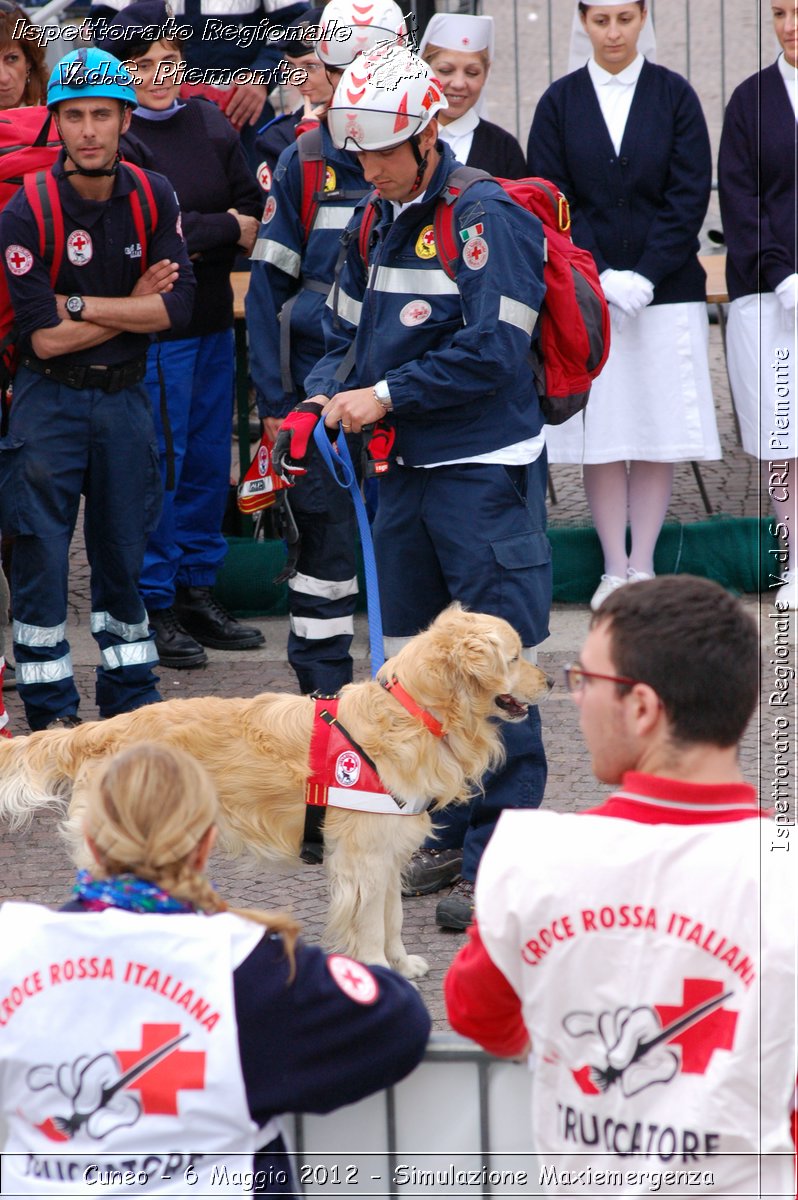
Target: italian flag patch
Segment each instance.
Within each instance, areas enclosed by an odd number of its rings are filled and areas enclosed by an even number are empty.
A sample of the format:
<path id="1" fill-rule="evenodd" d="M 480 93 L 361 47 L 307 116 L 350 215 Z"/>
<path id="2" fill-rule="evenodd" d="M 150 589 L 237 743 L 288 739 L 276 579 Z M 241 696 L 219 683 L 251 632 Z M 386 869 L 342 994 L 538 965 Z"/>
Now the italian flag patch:
<path id="1" fill-rule="evenodd" d="M 460 237 L 463 242 L 467 242 L 471 239 L 482 235 L 484 231 L 484 226 L 481 222 L 465 229 L 460 230 Z"/>

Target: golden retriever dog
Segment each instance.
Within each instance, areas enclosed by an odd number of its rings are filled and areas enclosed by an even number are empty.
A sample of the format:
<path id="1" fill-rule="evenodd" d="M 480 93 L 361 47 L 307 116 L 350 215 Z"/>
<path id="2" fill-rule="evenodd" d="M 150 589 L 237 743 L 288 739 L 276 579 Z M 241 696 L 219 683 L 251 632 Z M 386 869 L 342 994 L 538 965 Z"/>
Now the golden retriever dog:
<path id="1" fill-rule="evenodd" d="M 81 864 L 81 811 L 86 780 L 99 761 L 136 742 L 157 742 L 182 747 L 203 764 L 214 780 L 220 800 L 219 842 L 228 854 L 251 852 L 262 858 L 297 857 L 302 843 L 314 702 L 309 697 L 266 693 L 248 699 L 208 697 L 167 701 L 109 719 L 0 741 L 0 815 L 19 827 L 38 807 L 69 803 L 69 817 L 64 829 Z M 340 695 L 338 720 L 376 766 L 382 784 L 398 800 L 419 808 L 418 801 L 436 808 L 466 800 L 478 790 L 484 773 L 502 763 L 501 721 L 522 721 L 529 706 L 545 696 L 551 683 L 541 670 L 524 660 L 519 636 L 505 620 L 451 606 L 382 666 L 377 679 L 346 685 Z M 326 807 L 324 842 L 330 894 L 327 943 L 366 962 L 387 964 L 411 979 L 427 971 L 425 959 L 406 953 L 402 940 L 401 872 L 431 829 L 431 819 L 426 810 L 410 815 L 387 815 Z M 444 736 L 435 736 L 417 713 L 410 711 L 381 684 L 396 679 L 415 704 L 443 726 Z"/>

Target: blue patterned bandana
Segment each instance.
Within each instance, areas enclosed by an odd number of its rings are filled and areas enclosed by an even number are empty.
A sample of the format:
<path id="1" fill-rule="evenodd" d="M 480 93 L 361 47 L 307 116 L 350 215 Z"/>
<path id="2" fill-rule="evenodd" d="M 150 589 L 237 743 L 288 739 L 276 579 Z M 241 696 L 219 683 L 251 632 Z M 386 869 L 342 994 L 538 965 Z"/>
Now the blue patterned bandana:
<path id="1" fill-rule="evenodd" d="M 86 869 L 77 871 L 73 894 L 89 911 L 100 911 L 110 907 L 136 912 L 149 913 L 172 913 L 197 911 L 190 902 L 177 899 L 155 884 L 130 874 L 115 876 L 108 879 L 96 880 Z"/>

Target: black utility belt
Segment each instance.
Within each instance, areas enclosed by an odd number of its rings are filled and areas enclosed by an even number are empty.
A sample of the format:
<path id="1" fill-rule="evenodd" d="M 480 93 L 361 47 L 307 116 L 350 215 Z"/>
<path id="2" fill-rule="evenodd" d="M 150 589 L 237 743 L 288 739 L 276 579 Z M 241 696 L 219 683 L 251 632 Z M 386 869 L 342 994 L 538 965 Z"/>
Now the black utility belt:
<path id="1" fill-rule="evenodd" d="M 21 358 L 21 365 L 36 373 L 72 388 L 79 390 L 97 388 L 108 393 L 115 393 L 142 381 L 146 372 L 146 356 L 112 366 L 90 365 L 67 366 L 29 355 Z"/>

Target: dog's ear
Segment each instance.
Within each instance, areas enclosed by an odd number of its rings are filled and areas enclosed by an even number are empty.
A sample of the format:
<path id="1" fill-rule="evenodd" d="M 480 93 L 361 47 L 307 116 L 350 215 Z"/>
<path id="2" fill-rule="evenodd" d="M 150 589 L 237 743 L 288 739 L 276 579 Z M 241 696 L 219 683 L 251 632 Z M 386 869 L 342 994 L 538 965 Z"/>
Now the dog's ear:
<path id="1" fill-rule="evenodd" d="M 488 692 L 492 695 L 507 691 L 508 665 L 506 648 L 498 629 L 489 630 L 471 631 L 458 642 L 454 649 L 452 664 L 455 670 L 463 679 L 467 686 L 475 686 L 476 690 Z"/>

